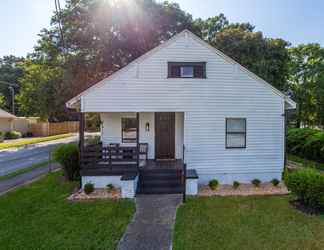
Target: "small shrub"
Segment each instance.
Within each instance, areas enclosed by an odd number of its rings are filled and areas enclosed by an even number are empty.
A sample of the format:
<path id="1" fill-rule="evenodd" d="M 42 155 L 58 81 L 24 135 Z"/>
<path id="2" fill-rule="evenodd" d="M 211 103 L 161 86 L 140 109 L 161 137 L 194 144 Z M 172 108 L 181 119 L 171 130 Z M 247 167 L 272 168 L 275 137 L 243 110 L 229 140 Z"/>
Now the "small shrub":
<path id="1" fill-rule="evenodd" d="M 73 180 L 77 180 L 79 177 L 79 150 L 78 145 L 74 144 L 64 144 L 57 147 L 54 152 L 53 157 L 55 161 L 61 164 L 64 170 L 64 174 L 67 180 L 71 181 Z"/>
<path id="2" fill-rule="evenodd" d="M 214 179 L 212 180 L 210 180 L 208 186 L 209 184 L 209 187 L 213 190 L 215 190 L 217 188 L 219 184 L 218 180 Z"/>
<path id="3" fill-rule="evenodd" d="M 287 187 L 292 193 L 292 194 L 296 196 L 299 202 L 300 202 L 305 206 L 312 209 L 324 209 L 324 175 L 313 169 L 301 169 L 288 174 L 285 180 Z"/>
<path id="4" fill-rule="evenodd" d="M 89 194 L 93 192 L 94 190 L 94 185 L 91 183 L 86 183 L 84 186 L 84 192 L 87 194 Z"/>
<path id="5" fill-rule="evenodd" d="M 10 139 L 18 139 L 22 137 L 21 133 L 17 131 L 9 131 L 7 132 L 6 132 L 4 137 L 9 140 Z"/>
<path id="6" fill-rule="evenodd" d="M 113 184 L 109 184 L 106 186 L 109 191 L 111 191 L 115 189 L 114 185 Z"/>
<path id="7" fill-rule="evenodd" d="M 0 142 L 3 142 L 4 140 L 4 133 L 0 131 Z"/>
<path id="8" fill-rule="evenodd" d="M 251 182 L 255 187 L 259 187 L 261 183 L 262 182 L 258 179 L 253 179 Z"/>
<path id="9" fill-rule="evenodd" d="M 275 178 L 271 180 L 271 182 L 273 185 L 274 186 L 278 186 L 280 182 L 278 179 Z"/>
<path id="10" fill-rule="evenodd" d="M 240 183 L 238 181 L 234 181 L 233 184 L 233 188 L 236 189 L 240 186 Z"/>

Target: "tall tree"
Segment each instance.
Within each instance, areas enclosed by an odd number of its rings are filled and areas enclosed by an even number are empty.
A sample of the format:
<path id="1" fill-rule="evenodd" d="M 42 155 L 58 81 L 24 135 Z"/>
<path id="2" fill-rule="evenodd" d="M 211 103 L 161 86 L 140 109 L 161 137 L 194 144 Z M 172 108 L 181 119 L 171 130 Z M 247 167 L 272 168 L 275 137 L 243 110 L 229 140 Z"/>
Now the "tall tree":
<path id="1" fill-rule="evenodd" d="M 23 88 L 19 100 L 24 107 L 24 111 L 51 118 L 54 114 L 49 108 L 53 110 L 57 106 L 47 106 L 47 110 L 40 110 L 36 102 L 28 101 L 28 98 L 37 92 L 41 93 L 44 86 L 50 83 L 66 87 L 61 89 L 60 97 L 66 101 L 91 85 L 123 67 L 131 61 L 168 39 L 185 28 L 194 29 L 191 15 L 181 10 L 178 4 L 166 2 L 158 3 L 152 0 L 117 1 L 87 0 L 68 0 L 61 15 L 56 14 L 52 17 L 52 26 L 48 29 L 43 29 L 38 42 L 33 53 L 29 55 L 29 61 L 24 67 L 26 75 L 22 80 Z M 64 43 L 58 27 L 59 16 L 61 16 Z M 56 71 L 59 67 L 63 77 L 57 77 L 51 70 Z M 48 76 L 54 77 L 54 80 L 49 81 Z M 48 92 L 54 95 L 55 91 Z M 37 77 L 38 73 L 43 75 Z M 57 111 L 62 110 L 62 106 Z M 46 106 L 41 108 L 46 109 Z"/>
<path id="2" fill-rule="evenodd" d="M 62 85 L 63 71 L 62 67 L 58 66 L 49 66 L 45 64 L 37 63 L 27 59 L 23 65 L 24 75 L 21 81 L 21 89 L 20 93 L 17 97 L 17 99 L 20 104 L 21 111 L 28 116 L 38 115 L 44 120 L 51 119 L 58 119 L 66 117 L 64 110 L 64 106 L 65 100 L 64 96 L 65 86 Z"/>
<path id="3" fill-rule="evenodd" d="M 289 50 L 291 58 L 290 65 L 290 87 L 292 91 L 293 97 L 298 103 L 298 107 L 296 116 L 297 122 L 297 127 L 300 127 L 302 124 L 308 126 L 324 126 L 324 49 L 318 44 L 307 44 L 305 45 L 300 45 Z"/>
<path id="4" fill-rule="evenodd" d="M 2 96 L 2 108 L 8 111 L 12 111 L 12 96 L 7 84 L 8 83 L 17 85 L 18 87 L 15 87 L 15 93 L 19 93 L 19 78 L 23 76 L 23 72 L 20 66 L 24 59 L 20 57 L 16 57 L 12 55 L 8 56 L 4 56 L 3 58 L 0 58 L 0 93 Z M 18 114 L 20 114 L 18 107 L 16 107 L 16 110 L 15 114 L 18 110 Z"/>

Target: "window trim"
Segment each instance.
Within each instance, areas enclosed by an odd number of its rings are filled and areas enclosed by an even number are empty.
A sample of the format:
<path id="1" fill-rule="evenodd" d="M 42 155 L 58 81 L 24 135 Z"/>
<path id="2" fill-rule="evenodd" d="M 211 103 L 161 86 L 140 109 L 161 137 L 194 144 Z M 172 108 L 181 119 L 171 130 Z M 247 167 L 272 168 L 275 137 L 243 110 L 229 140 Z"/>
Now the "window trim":
<path id="1" fill-rule="evenodd" d="M 121 139 L 122 143 L 136 143 L 136 138 L 135 136 L 135 140 L 134 138 L 135 141 L 129 141 L 130 139 L 128 138 L 124 138 L 123 133 L 123 119 L 136 119 L 136 117 L 121 117 L 121 122 L 120 120 L 121 124 Z M 136 135 L 137 137 L 137 129 L 136 131 Z"/>
<path id="2" fill-rule="evenodd" d="M 225 148 L 228 149 L 244 149 L 246 148 L 247 140 L 247 120 L 246 118 L 234 117 L 227 117 L 229 118 L 225 118 Z M 227 146 L 228 133 L 229 134 L 239 134 L 244 135 L 244 146 L 239 146 L 235 147 L 231 146 Z M 244 120 L 244 132 L 227 132 L 228 124 L 228 120 Z"/>
<path id="3" fill-rule="evenodd" d="M 199 61 L 201 62 L 168 62 L 168 67 L 167 78 L 185 79 L 206 79 L 206 62 L 205 62 Z M 198 66 L 202 66 L 203 70 L 203 76 L 201 77 L 195 77 L 194 74 L 194 67 L 193 70 L 193 77 L 182 77 L 180 71 L 180 76 L 176 77 L 171 75 L 171 70 L 172 66 L 177 66 L 181 67 L 184 66 L 193 66 L 191 67 Z"/>

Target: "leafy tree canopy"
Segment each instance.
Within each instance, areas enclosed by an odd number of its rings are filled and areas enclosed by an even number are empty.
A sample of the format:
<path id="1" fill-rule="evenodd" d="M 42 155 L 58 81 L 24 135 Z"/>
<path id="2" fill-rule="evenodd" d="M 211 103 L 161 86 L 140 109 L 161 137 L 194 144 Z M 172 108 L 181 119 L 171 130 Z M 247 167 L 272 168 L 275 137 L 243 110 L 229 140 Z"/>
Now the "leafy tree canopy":
<path id="1" fill-rule="evenodd" d="M 307 44 L 288 49 L 291 57 L 290 64 L 290 88 L 292 91 L 292 97 L 298 102 L 297 122 L 297 126 L 300 127 L 302 123 L 307 126 L 312 126 L 317 125 L 324 126 L 324 49 L 318 44 Z"/>
<path id="2" fill-rule="evenodd" d="M 8 56 L 4 56 L 3 58 L 0 58 L 0 92 L 1 96 L 0 107 L 5 110 L 10 111 L 12 110 L 11 101 L 12 103 L 12 97 L 10 91 L 8 87 L 8 83 L 17 85 L 17 87 L 15 87 L 15 91 L 19 93 L 19 87 L 20 85 L 19 78 L 23 76 L 23 72 L 20 66 L 23 61 L 23 58 L 17 57 L 16 57 L 12 55 Z"/>

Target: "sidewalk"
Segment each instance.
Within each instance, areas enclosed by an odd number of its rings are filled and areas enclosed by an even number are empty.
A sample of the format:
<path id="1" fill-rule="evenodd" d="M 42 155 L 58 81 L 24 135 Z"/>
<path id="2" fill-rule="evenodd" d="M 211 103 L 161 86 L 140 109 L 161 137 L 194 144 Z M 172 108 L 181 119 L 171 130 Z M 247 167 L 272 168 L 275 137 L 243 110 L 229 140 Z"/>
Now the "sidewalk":
<path id="1" fill-rule="evenodd" d="M 172 249 L 172 237 L 176 214 L 176 209 L 182 202 L 182 194 L 167 194 L 165 195 L 138 195 L 136 198 L 136 212 L 133 221 L 129 224 L 123 237 L 118 244 L 118 250 L 168 250 Z"/>

